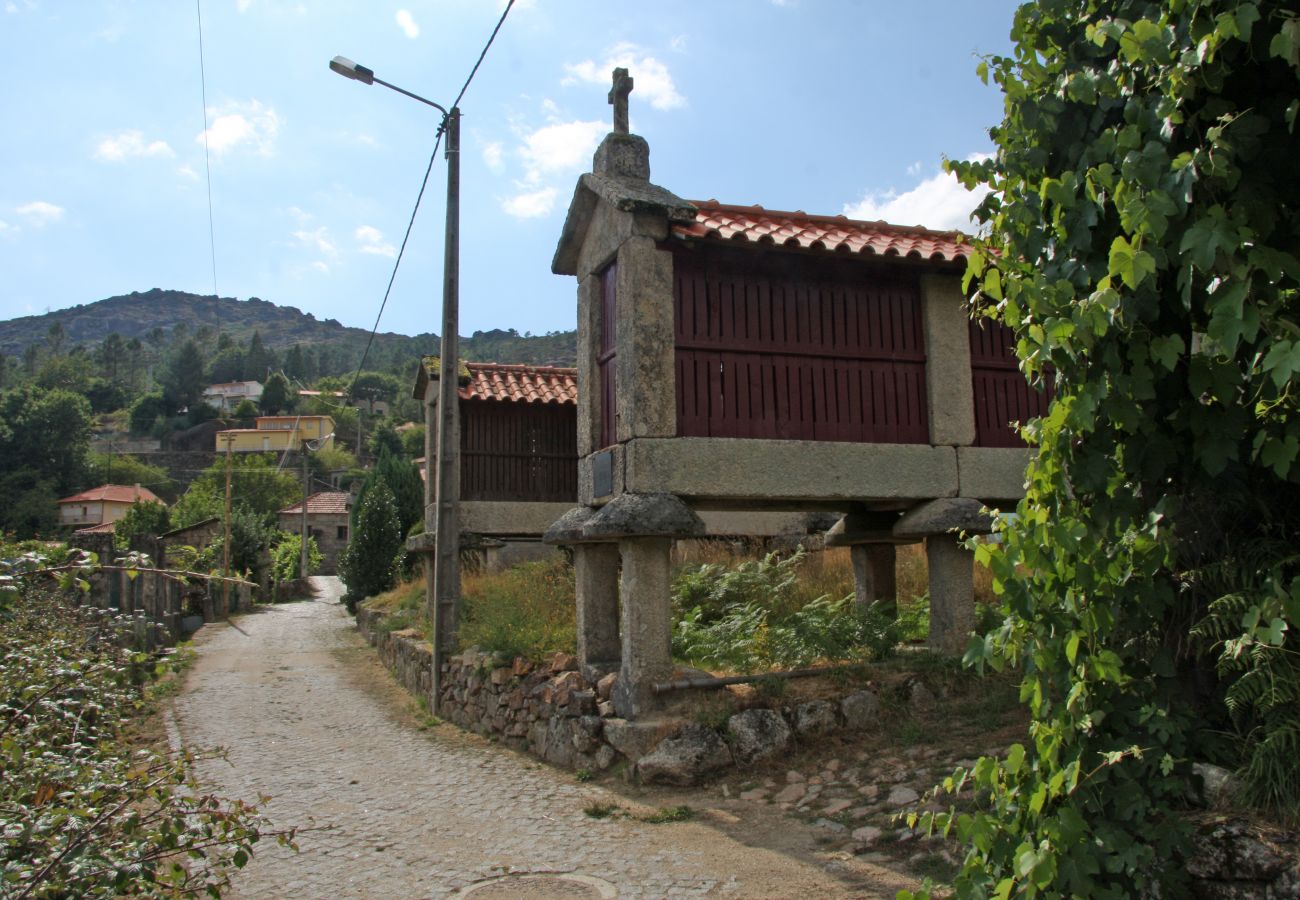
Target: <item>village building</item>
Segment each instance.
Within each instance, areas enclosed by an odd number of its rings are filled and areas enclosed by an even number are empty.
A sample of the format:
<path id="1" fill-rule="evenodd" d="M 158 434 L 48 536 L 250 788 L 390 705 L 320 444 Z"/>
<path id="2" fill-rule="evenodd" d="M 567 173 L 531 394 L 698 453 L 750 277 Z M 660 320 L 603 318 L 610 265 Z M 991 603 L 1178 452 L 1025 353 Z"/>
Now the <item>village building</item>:
<path id="1" fill-rule="evenodd" d="M 335 427 L 334 421 L 330 416 L 320 415 L 286 416 L 264 416 L 256 418 L 256 427 L 251 429 L 228 429 L 215 432 L 215 449 L 219 452 L 224 452 L 228 449 L 233 452 L 282 452 L 288 450 L 299 450 L 306 441 L 321 442 L 314 449 L 322 449 L 332 445 Z"/>
<path id="2" fill-rule="evenodd" d="M 470 362 L 461 364 L 459 426 L 459 471 L 460 524 L 464 549 L 478 551 L 489 570 L 554 553 L 539 540 L 553 521 L 572 507 L 577 495 L 576 417 L 578 392 L 574 368 Z M 425 457 L 420 461 L 425 485 L 426 525 L 430 534 L 413 539 L 415 548 L 429 551 L 437 517 L 433 508 L 437 447 L 438 357 L 424 357 L 419 367 L 412 395 L 426 404 Z"/>
<path id="3" fill-rule="evenodd" d="M 162 500 L 151 491 L 138 484 L 130 486 L 106 484 L 59 500 L 59 525 L 82 529 L 93 528 L 111 533 L 113 523 L 121 519 L 134 503 L 141 501 L 163 504 Z"/>
<path id="4" fill-rule="evenodd" d="M 633 719 L 654 710 L 655 685 L 671 679 L 670 551 L 674 540 L 703 534 L 702 512 L 713 510 L 822 510 L 842 515 L 828 540 L 852 547 L 860 597 L 892 604 L 895 544 L 924 541 L 930 571 L 932 649 L 960 653 L 973 622 L 973 558 L 961 536 L 989 529 L 984 505 L 1007 505 L 1022 495 L 1027 452 L 1008 423 L 1037 415 L 1043 404 L 1017 370 L 1006 334 L 995 324 L 973 321 L 960 283 L 968 248 L 957 233 L 682 199 L 649 181 L 649 144 L 627 130 L 628 73 L 615 70 L 614 128 L 595 153 L 593 171 L 580 177 L 555 254 L 552 271 L 578 278 L 578 505 L 550 528 L 547 540 L 575 547 L 579 657 L 587 669 L 620 671 L 613 699 L 620 715 Z"/>
<path id="5" fill-rule="evenodd" d="M 328 491 L 311 494 L 306 500 L 306 518 L 308 533 L 314 539 L 322 557 L 320 574 L 333 575 L 338 573 L 338 560 L 349 541 L 350 514 L 353 495 L 347 492 Z M 301 535 L 303 527 L 303 501 L 277 511 L 277 524 L 281 530 Z"/>
<path id="6" fill-rule="evenodd" d="M 256 381 L 239 381 L 227 383 L 212 384 L 203 391 L 202 400 L 224 413 L 232 412 L 243 400 L 248 400 L 254 403 L 258 403 L 263 392 L 263 387 L 261 383 Z"/>
<path id="7" fill-rule="evenodd" d="M 351 407 L 374 415 L 387 416 L 390 411 L 390 404 L 386 400 L 370 398 L 356 398 L 348 399 L 346 393 L 342 391 L 325 391 L 310 389 L 301 389 L 296 392 L 298 397 L 305 400 L 319 400 L 337 406 Z"/>

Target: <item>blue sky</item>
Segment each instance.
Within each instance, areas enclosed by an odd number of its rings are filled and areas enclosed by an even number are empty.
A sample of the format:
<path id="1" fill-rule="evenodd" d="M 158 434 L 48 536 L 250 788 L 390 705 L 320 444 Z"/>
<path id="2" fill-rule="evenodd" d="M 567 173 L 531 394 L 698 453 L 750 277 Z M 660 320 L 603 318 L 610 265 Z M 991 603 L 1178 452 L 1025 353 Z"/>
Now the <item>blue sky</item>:
<path id="1" fill-rule="evenodd" d="M 1001 97 L 974 75 L 979 54 L 1006 53 L 1014 1 L 841 0 L 518 0 L 463 103 L 461 332 L 508 327 L 539 333 L 575 326 L 575 283 L 548 270 L 573 186 L 609 125 L 608 80 L 615 64 L 632 70 L 631 125 L 651 143 L 652 180 L 683 197 L 958 228 L 974 201 L 939 170 L 942 157 L 962 158 L 991 151 L 986 129 L 1000 119 Z M 504 6 L 502 0 L 201 0 L 217 288 L 222 296 L 258 297 L 364 328 L 372 325 L 435 137 L 436 112 L 383 88 L 349 81 L 327 70 L 328 59 L 341 54 L 374 69 L 378 76 L 445 105 L 452 101 Z M 6 62 L 0 100 L 0 320 L 155 287 L 213 293 L 196 3 L 186 0 L 0 0 L 0 50 Z M 439 157 L 380 329 L 411 333 L 438 330 L 446 169 Z"/>

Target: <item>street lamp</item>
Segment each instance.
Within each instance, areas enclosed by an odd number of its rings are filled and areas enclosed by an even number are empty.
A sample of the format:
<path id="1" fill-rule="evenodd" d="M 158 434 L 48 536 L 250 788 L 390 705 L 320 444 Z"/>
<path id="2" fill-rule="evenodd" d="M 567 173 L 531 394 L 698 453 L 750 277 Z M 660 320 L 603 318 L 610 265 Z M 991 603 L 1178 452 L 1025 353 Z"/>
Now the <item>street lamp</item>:
<path id="1" fill-rule="evenodd" d="M 459 152 L 459 109 L 453 106 L 450 110 L 425 98 L 377 78 L 372 70 L 340 55 L 329 62 L 330 69 L 348 78 L 368 85 L 376 83 L 439 110 L 443 116 L 438 131 L 446 134 L 448 174 L 438 408 L 439 412 L 435 490 L 436 524 L 434 539 L 434 594 L 431 613 L 434 630 L 433 684 L 435 708 L 442 662 L 447 651 L 452 649 L 456 632 L 460 593 L 459 549 L 458 412 Z"/>

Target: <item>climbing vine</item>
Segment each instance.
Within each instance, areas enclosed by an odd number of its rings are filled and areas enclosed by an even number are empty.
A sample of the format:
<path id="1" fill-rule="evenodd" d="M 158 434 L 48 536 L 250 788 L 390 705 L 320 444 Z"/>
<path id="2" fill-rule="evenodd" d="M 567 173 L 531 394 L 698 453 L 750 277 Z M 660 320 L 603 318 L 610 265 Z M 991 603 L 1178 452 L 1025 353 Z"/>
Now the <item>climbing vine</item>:
<path id="1" fill-rule="evenodd" d="M 1182 816 L 1196 760 L 1218 761 L 1242 772 L 1256 802 L 1294 817 L 1300 793 L 1293 760 L 1300 747 L 1300 676 L 1295 629 L 1300 620 L 1300 569 L 1294 545 L 1300 511 L 1300 317 L 1300 147 L 1295 134 L 1300 68 L 1300 21 L 1293 3 L 1246 0 L 1041 0 L 1020 7 L 1013 25 L 1014 52 L 980 65 L 1005 94 L 1005 119 L 991 131 L 998 152 L 988 160 L 950 165 L 963 183 L 993 187 L 977 213 L 985 229 L 966 277 L 984 311 L 1013 328 L 1023 371 L 1056 395 L 1046 415 L 1025 429 L 1037 452 L 1027 474 L 1027 496 L 1001 526 L 1003 541 L 976 551 L 992 570 L 1006 619 L 999 629 L 972 641 L 967 663 L 1022 672 L 1021 698 L 1033 715 L 1026 742 L 957 774 L 944 785 L 956 792 L 971 781 L 991 799 L 973 812 L 920 815 L 918 824 L 956 833 L 970 848 L 955 884 L 960 896 L 1179 896 L 1188 835 Z"/>

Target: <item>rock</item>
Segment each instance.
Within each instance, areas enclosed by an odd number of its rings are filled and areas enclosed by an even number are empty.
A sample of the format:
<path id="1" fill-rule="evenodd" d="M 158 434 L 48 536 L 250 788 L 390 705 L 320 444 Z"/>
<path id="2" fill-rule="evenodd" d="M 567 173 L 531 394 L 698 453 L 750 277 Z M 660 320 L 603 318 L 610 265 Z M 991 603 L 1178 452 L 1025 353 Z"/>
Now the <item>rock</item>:
<path id="1" fill-rule="evenodd" d="M 522 677 L 528 675 L 532 670 L 534 666 L 533 662 L 521 656 L 515 658 L 512 668 L 512 674 L 518 677 Z"/>
<path id="2" fill-rule="evenodd" d="M 913 709 L 923 711 L 933 708 L 937 699 L 933 692 L 928 689 L 920 680 L 912 682 L 909 694 L 909 700 Z"/>
<path id="3" fill-rule="evenodd" d="M 680 720 L 655 721 L 641 721 L 633 722 L 620 718 L 605 718 L 604 723 L 604 740 L 634 763 L 650 752 L 663 740 L 681 726 Z"/>
<path id="4" fill-rule="evenodd" d="M 572 671 L 576 672 L 578 668 L 578 661 L 576 657 L 570 654 L 559 651 L 553 655 L 550 661 L 550 668 L 552 672 L 567 672 Z"/>
<path id="5" fill-rule="evenodd" d="M 765 800 L 768 795 L 766 790 L 762 788 L 757 788 L 742 792 L 739 796 L 740 799 L 746 801 L 758 801 Z"/>
<path id="6" fill-rule="evenodd" d="M 931 500 L 911 509 L 895 522 L 892 529 L 893 535 L 900 538 L 919 538 L 953 532 L 964 532 L 970 534 L 986 534 L 991 531 L 992 521 L 979 500 L 958 497 Z"/>
<path id="7" fill-rule="evenodd" d="M 862 826 L 852 831 L 851 836 L 854 840 L 864 843 L 873 843 L 880 838 L 883 832 L 879 827 L 873 826 Z"/>
<path id="8" fill-rule="evenodd" d="M 726 744 L 717 732 L 702 725 L 692 723 L 687 725 L 674 735 L 660 742 L 652 752 L 642 757 L 637 764 L 637 772 L 645 783 L 687 786 L 698 783 L 710 774 L 732 764 L 732 755 Z"/>
<path id="9" fill-rule="evenodd" d="M 1201 789 L 1195 799 L 1203 805 L 1212 808 L 1230 808 L 1236 798 L 1240 795 L 1242 784 L 1231 771 L 1216 765 L 1199 762 L 1192 765 L 1193 775 L 1201 778 Z"/>
<path id="10" fill-rule="evenodd" d="M 1288 867 L 1296 869 L 1296 859 L 1289 860 L 1258 834 L 1243 820 L 1233 819 L 1202 825 L 1193 836 L 1193 850 L 1187 863 L 1187 870 L 1195 878 L 1215 881 L 1270 882 L 1279 877 Z M 1270 892 L 1269 897 L 1285 895 Z"/>
<path id="11" fill-rule="evenodd" d="M 781 753 L 789 746 L 791 739 L 790 728 L 779 712 L 768 709 L 749 709 L 731 716 L 728 721 L 732 750 L 738 763 L 746 765 Z"/>
<path id="12" fill-rule="evenodd" d="M 838 833 L 842 833 L 848 831 L 848 827 L 841 823 L 825 818 L 819 818 L 814 821 L 814 826 L 826 829 Z"/>
<path id="13" fill-rule="evenodd" d="M 508 683 L 514 676 L 512 668 L 506 667 L 492 669 L 490 676 L 490 680 L 493 685 L 499 687 Z"/>
<path id="14" fill-rule="evenodd" d="M 582 537 L 588 540 L 645 536 L 692 537 L 704 534 L 705 528 L 702 520 L 679 497 L 664 493 L 641 494 L 633 493 L 621 493 L 615 499 L 603 506 L 585 522 L 581 530 Z"/>
<path id="15" fill-rule="evenodd" d="M 822 813 L 828 816 L 832 816 L 842 812 L 852 806 L 853 801 L 844 799 L 833 800 L 823 807 Z"/>
<path id="16" fill-rule="evenodd" d="M 564 768 L 571 768 L 573 764 L 574 752 L 571 730 L 568 721 L 558 718 L 553 718 L 548 723 L 541 755 L 548 762 Z"/>
<path id="17" fill-rule="evenodd" d="M 773 797 L 774 802 L 779 803 L 796 803 L 804 798 L 806 791 L 806 786 L 802 783 L 794 783 L 790 784 Z"/>
<path id="18" fill-rule="evenodd" d="M 607 744 L 601 744 L 594 754 L 594 761 L 598 770 L 603 771 L 609 768 L 613 763 L 617 756 L 617 752 L 612 747 Z"/>
<path id="19" fill-rule="evenodd" d="M 597 710 L 599 715 L 604 718 L 611 718 L 615 716 L 615 709 L 613 703 L 608 701 L 602 701 L 597 704 Z"/>
<path id="20" fill-rule="evenodd" d="M 838 726 L 835 705 L 825 700 L 816 700 L 797 706 L 794 711 L 794 729 L 800 736 L 809 737 L 825 734 L 835 730 Z"/>
<path id="21" fill-rule="evenodd" d="M 896 807 L 907 805 L 914 803 L 920 799 L 918 792 L 911 788 L 903 785 L 896 785 L 891 789 L 886 802 L 891 806 Z"/>
<path id="22" fill-rule="evenodd" d="M 596 685 L 597 697 L 602 701 L 606 701 L 610 699 L 613 687 L 617 681 L 618 677 L 618 673 L 612 672 L 599 679 Z"/>
<path id="23" fill-rule="evenodd" d="M 876 694 L 869 691 L 859 691 L 846 696 L 841 703 L 841 711 L 845 721 L 846 728 L 853 730 L 865 730 L 876 725 L 879 719 L 880 707 L 880 701 Z"/>
<path id="24" fill-rule="evenodd" d="M 603 726 L 603 720 L 595 716 L 582 716 L 571 721 L 571 728 L 573 732 L 572 742 L 574 749 L 581 753 L 593 753 L 601 744 L 599 739 Z"/>
<path id="25" fill-rule="evenodd" d="M 807 780 L 803 774 L 795 770 L 791 770 L 786 772 L 786 782 L 790 784 L 799 783 L 803 783 Z"/>

